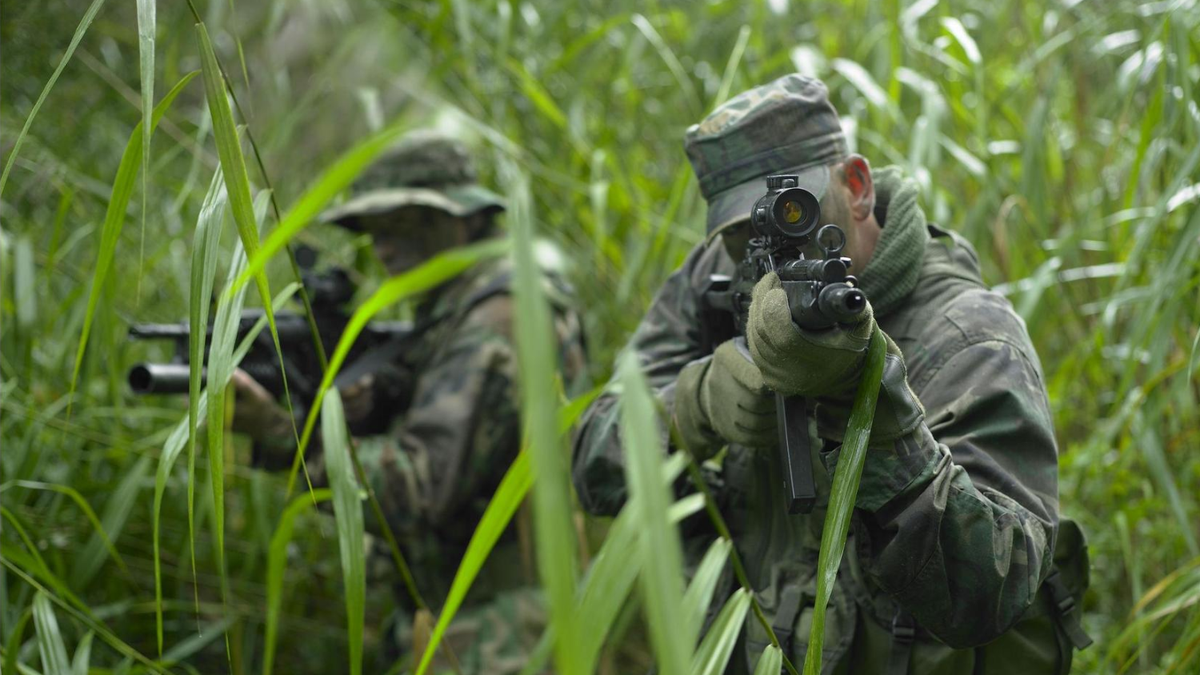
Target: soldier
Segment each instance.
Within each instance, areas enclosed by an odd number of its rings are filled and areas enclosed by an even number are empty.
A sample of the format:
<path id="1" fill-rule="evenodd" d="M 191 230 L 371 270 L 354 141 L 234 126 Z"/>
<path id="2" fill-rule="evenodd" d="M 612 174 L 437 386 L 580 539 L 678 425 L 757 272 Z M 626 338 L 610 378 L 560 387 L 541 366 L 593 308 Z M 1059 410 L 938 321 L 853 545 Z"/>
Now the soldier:
<path id="1" fill-rule="evenodd" d="M 507 258 L 485 261 L 428 294 L 416 308 L 415 324 L 427 327 L 405 351 L 402 367 L 412 371 L 411 405 L 391 410 L 388 432 L 354 439 L 365 473 L 391 527 L 400 540 L 421 593 L 436 609 L 447 593 L 467 543 L 504 472 L 519 453 L 520 433 L 510 273 Z M 495 216 L 505 208 L 497 195 L 478 184 L 473 163 L 462 143 L 436 133 L 417 133 L 406 137 L 353 184 L 351 200 L 325 214 L 324 220 L 371 236 L 375 251 L 391 275 L 406 272 L 441 251 L 496 235 Z M 529 558 L 512 530 L 497 544 L 445 638 L 463 673 L 510 673 L 520 671 L 545 626 L 545 616 Z M 272 396 L 240 370 L 234 378 L 238 399 L 234 429 L 249 434 L 267 463 L 289 465 L 295 449 L 290 418 Z M 585 373 L 580 328 L 564 284 L 551 273 L 546 284 L 554 307 L 562 370 L 567 385 Z M 391 657 L 413 659 L 413 601 L 401 590 L 397 599 L 403 610 L 391 630 Z M 377 382 L 367 379 L 343 390 L 348 419 L 353 423 L 372 412 Z M 323 472 L 319 453 L 307 465 L 319 481 Z M 379 528 L 367 512 L 367 528 Z M 451 664 L 435 660 L 435 671 Z"/>
<path id="2" fill-rule="evenodd" d="M 838 118 L 822 82 L 791 74 L 733 98 L 686 132 L 686 150 L 708 205 L 707 237 L 667 280 L 629 343 L 686 449 L 698 460 L 711 459 L 724 446 L 718 495 L 757 598 L 793 662 L 803 662 L 816 585 L 815 569 L 829 489 L 870 337 L 877 328 L 888 338 L 888 354 L 847 547 L 828 608 L 823 658 L 826 673 L 1057 673 L 1069 670 L 1072 647 L 1087 644 L 1072 607 L 1086 584 L 1086 553 L 1077 526 L 1058 517 L 1057 452 L 1041 367 L 1023 323 L 1006 300 L 983 286 L 976 252 L 962 237 L 926 221 L 915 182 L 894 167 L 874 170 L 863 156 L 849 152 Z M 771 174 L 796 174 L 801 186 L 820 198 L 823 222 L 838 224 L 847 235 L 845 250 L 870 304 L 858 324 L 819 331 L 803 331 L 794 324 L 778 276 L 770 272 L 755 285 L 745 330 L 748 351 L 730 340 L 706 349 L 701 292 L 713 273 L 733 275 L 747 245 L 749 213 Z M 625 500 L 616 394 L 604 394 L 589 408 L 575 444 L 573 475 L 582 502 L 593 513 L 612 514 Z M 816 400 L 811 452 L 818 485 L 818 504 L 812 514 L 786 514 L 777 446 L 774 392 Z M 758 623 L 748 621 L 733 672 L 749 668 L 770 639 Z"/>

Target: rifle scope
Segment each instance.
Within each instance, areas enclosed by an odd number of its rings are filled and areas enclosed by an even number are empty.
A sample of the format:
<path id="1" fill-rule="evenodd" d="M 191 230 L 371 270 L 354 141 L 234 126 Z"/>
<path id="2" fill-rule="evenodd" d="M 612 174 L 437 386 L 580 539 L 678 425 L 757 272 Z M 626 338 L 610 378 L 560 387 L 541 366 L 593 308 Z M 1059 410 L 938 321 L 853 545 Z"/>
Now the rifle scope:
<path id="1" fill-rule="evenodd" d="M 751 223 L 754 230 L 759 236 L 790 239 L 807 239 L 812 233 L 820 219 L 820 207 L 816 196 L 807 190 L 798 186 L 798 175 L 774 175 L 766 177 L 768 192 L 755 203 L 751 213 Z"/>

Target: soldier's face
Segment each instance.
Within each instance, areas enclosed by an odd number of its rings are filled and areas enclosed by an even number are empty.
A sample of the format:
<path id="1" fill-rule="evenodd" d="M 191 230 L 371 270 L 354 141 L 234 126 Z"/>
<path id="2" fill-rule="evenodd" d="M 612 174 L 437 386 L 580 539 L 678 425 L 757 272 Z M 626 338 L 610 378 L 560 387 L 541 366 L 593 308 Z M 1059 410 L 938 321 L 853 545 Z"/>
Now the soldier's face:
<path id="1" fill-rule="evenodd" d="M 722 231 L 721 238 L 725 250 L 731 259 L 735 262 L 740 262 L 744 256 L 750 236 L 750 227 L 748 220 L 729 227 Z"/>
<path id="2" fill-rule="evenodd" d="M 466 239 L 466 226 L 463 220 L 436 209 L 420 208 L 411 208 L 376 217 L 367 222 L 365 229 L 371 234 L 375 252 L 391 276 L 401 274 L 416 267 L 440 252 L 464 244 Z"/>

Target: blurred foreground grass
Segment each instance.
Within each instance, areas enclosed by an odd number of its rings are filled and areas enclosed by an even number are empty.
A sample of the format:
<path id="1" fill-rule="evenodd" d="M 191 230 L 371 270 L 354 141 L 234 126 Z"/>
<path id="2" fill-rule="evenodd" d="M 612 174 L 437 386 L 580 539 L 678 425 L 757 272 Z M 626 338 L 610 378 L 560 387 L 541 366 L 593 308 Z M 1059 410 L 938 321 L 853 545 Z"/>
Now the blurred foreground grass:
<path id="1" fill-rule="evenodd" d="M 1078 656 L 1078 672 L 1177 672 L 1200 651 L 1200 509 L 1200 409 L 1197 384 L 1200 296 L 1200 10 L 1192 0 L 1041 3 L 1033 0 L 787 3 L 482 2 L 350 3 L 339 0 L 212 2 L 199 7 L 264 161 L 276 198 L 284 211 L 342 151 L 388 123 L 441 125 L 475 137 L 500 189 L 527 179 L 534 231 L 560 243 L 583 302 L 595 374 L 602 379 L 656 288 L 702 234 L 703 205 L 681 149 L 682 130 L 727 96 L 793 69 L 825 78 L 857 149 L 877 165 L 903 164 L 921 181 L 927 213 L 975 242 L 989 283 L 999 284 L 1025 319 L 1045 367 L 1061 450 L 1061 505 L 1090 536 L 1093 567 L 1085 620 L 1099 644 Z M 103 5 L 29 131 L 0 200 L 3 301 L 0 329 L 0 502 L 3 506 L 0 633 L 6 660 L 50 670 L 55 650 L 37 657 L 49 607 L 23 575 L 41 562 L 92 615 L 82 619 L 57 608 L 57 626 L 72 654 L 93 622 L 102 622 L 133 649 L 156 659 L 151 507 L 159 451 L 185 410 L 181 402 L 132 398 L 123 382 L 125 369 L 153 348 L 125 342 L 127 323 L 186 318 L 193 228 L 218 162 L 204 91 L 197 81 L 183 90 L 153 135 L 147 192 L 135 181 L 113 268 L 103 287 L 71 414 L 66 400 L 114 177 L 126 142 L 141 119 L 138 16 L 134 2 Z M 221 589 L 212 495 L 197 489 L 194 595 L 182 464 L 170 475 L 161 520 L 165 661 L 201 671 L 257 672 L 262 657 L 268 560 L 284 497 L 282 479 L 247 469 L 247 450 L 232 438 L 223 446 L 226 594 Z M 341 572 L 332 517 L 302 512 L 287 550 L 277 671 L 343 671 L 347 649 Z M 3 159 L 86 10 L 85 2 L 1 2 Z M 155 80 L 158 98 L 202 62 L 188 6 L 165 2 L 157 8 Z M 363 240 L 316 225 L 299 236 L 323 250 L 323 263 L 352 265 L 370 292 L 381 279 Z M 370 592 L 365 627 L 369 663 L 389 600 Z M 93 667 L 110 668 L 123 659 L 101 636 L 89 640 Z M 286 261 L 267 267 L 276 291 L 291 280 Z M 115 554 L 72 496 L 94 508 Z M 230 265 L 234 235 L 227 226 L 220 268 Z M 367 583 L 392 581 L 385 564 Z M 266 184 L 248 159 L 254 189 Z"/>

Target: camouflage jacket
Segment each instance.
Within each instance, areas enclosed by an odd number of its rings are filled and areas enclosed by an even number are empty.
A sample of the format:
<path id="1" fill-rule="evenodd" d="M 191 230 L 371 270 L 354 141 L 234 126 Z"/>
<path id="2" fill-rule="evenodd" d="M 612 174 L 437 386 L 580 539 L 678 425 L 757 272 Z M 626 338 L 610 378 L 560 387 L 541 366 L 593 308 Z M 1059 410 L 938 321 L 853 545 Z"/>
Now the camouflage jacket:
<path id="1" fill-rule="evenodd" d="M 889 312 L 876 315 L 881 328 L 897 342 L 907 363 L 908 381 L 927 411 L 923 424 L 890 447 L 869 449 L 854 515 L 851 536 L 829 607 L 825 653 L 826 670 L 856 667 L 848 665 L 852 642 L 856 653 L 869 632 L 863 625 L 888 626 L 902 608 L 917 620 L 919 635 L 943 663 L 1005 633 L 1029 609 L 1050 566 L 1058 518 L 1056 447 L 1041 368 L 1024 326 L 1007 301 L 983 287 L 975 251 L 960 237 L 930 226 L 917 286 Z M 802 662 L 816 582 L 815 569 L 831 474 L 840 447 L 814 438 L 812 453 L 818 485 L 818 506 L 809 516 L 785 514 L 776 452 L 731 446 L 722 462 L 718 496 L 759 601 L 781 635 L 791 634 L 792 656 Z M 691 361 L 705 357 L 700 321 L 701 291 L 711 273 L 735 274 L 735 265 L 719 242 L 698 246 L 663 286 L 630 342 L 661 402 L 671 410 L 677 374 Z M 584 507 L 599 514 L 616 512 L 626 498 L 616 394 L 604 394 L 586 414 L 574 448 L 573 479 Z M 766 644 L 765 632 L 752 620 L 746 628 L 750 650 Z M 948 672 L 974 672 L 961 659 Z M 791 618 L 780 620 L 781 607 L 791 604 Z"/>
<path id="2" fill-rule="evenodd" d="M 355 438 L 358 455 L 369 482 L 427 600 L 436 603 L 445 597 L 470 537 L 505 472 L 518 453 L 521 439 L 516 354 L 513 338 L 513 301 L 510 290 L 510 266 L 507 258 L 482 262 L 436 291 L 416 308 L 415 324 L 432 324 L 401 358 L 413 377 L 411 404 L 406 410 L 394 412 L 388 433 Z M 559 361 L 566 386 L 585 373 L 581 328 L 566 285 L 547 275 L 546 287 L 552 304 L 559 345 Z M 483 571 L 466 604 L 483 600 L 501 591 L 536 581 L 536 575 L 518 551 L 512 527 Z M 369 510 L 365 519 L 369 530 L 380 531 Z"/>

